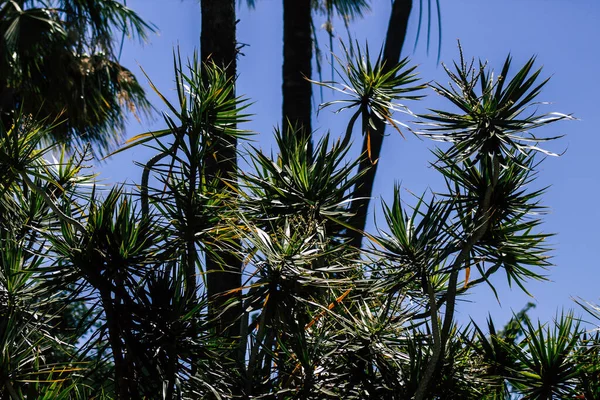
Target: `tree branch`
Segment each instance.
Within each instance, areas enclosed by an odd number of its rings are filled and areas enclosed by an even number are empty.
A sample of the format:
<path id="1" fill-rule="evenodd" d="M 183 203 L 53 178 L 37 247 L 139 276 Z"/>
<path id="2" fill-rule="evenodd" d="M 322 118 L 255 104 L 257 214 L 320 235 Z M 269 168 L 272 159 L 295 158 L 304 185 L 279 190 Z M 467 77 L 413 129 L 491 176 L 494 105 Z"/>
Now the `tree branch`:
<path id="1" fill-rule="evenodd" d="M 492 155 L 492 182 L 487 187 L 481 203 L 476 212 L 475 223 L 477 227 L 472 235 L 468 239 L 455 259 L 450 269 L 451 273 L 448 285 L 448 290 L 446 294 L 446 306 L 440 340 L 441 346 L 434 346 L 434 351 L 429 361 L 426 369 L 426 373 L 420 382 L 415 396 L 415 400 L 424 400 L 429 389 L 429 385 L 435 374 L 438 368 L 440 358 L 445 350 L 446 345 L 452 324 L 458 290 L 458 275 L 462 268 L 463 264 L 468 258 L 473 248 L 483 237 L 489 229 L 490 218 L 492 213 L 491 200 L 492 195 L 498 180 L 500 167 L 498 156 Z M 433 310 L 437 308 L 435 300 L 431 307 L 431 318 L 437 319 L 437 312 L 434 316 Z"/>
<path id="2" fill-rule="evenodd" d="M 25 171 L 21 171 L 20 175 L 28 187 L 39 195 L 43 197 L 43 198 L 47 204 L 56 214 L 62 221 L 67 223 L 73 225 L 80 233 L 85 234 L 86 230 L 84 226 L 78 221 L 66 215 L 54 202 L 47 193 L 36 185 L 29 177 Z"/>

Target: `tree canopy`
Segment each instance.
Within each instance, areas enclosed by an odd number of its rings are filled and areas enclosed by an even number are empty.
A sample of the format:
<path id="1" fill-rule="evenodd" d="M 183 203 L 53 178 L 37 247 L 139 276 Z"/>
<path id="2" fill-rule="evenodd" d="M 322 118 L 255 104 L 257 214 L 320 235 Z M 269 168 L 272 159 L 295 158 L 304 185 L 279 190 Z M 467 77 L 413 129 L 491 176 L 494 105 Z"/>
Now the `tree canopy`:
<path id="1" fill-rule="evenodd" d="M 38 120 L 43 120 L 54 128 L 46 133 L 51 141 L 67 143 L 80 143 L 93 142 L 96 153 L 104 153 L 114 147 L 121 136 L 127 110 L 142 116 L 149 108 L 143 90 L 131 72 L 119 63 L 120 51 L 118 47 L 127 36 L 145 40 L 153 27 L 141 19 L 135 12 L 117 0 L 99 1 L 60 0 L 53 1 L 6 0 L 0 3 L 1 22 L 0 27 L 0 111 L 4 125 L 8 127 L 14 111 L 30 114 Z"/>
<path id="2" fill-rule="evenodd" d="M 546 323 L 531 320 L 529 303 L 502 327 L 490 316 L 485 327 L 456 319 L 456 303 L 476 287 L 486 286 L 498 296 L 494 284 L 501 278 L 526 293 L 531 280 L 544 280 L 551 249 L 543 229 L 545 189 L 534 186 L 543 159 L 555 156 L 545 145 L 560 138 L 546 135 L 548 125 L 573 118 L 549 109 L 542 89 L 551 84 L 534 57 L 517 66 L 509 54 L 499 66 L 465 55 L 459 44 L 455 61 L 443 65 L 450 83 L 430 82 L 408 58 L 399 59 L 401 44 L 388 42 L 378 54 L 360 43 L 348 42 L 336 59 L 334 82 L 311 79 L 310 84 L 331 89 L 339 96 L 321 106 L 339 112 L 347 128 L 315 137 L 295 116 L 273 131 L 277 148 L 269 153 L 251 144 L 253 133 L 244 129 L 252 94 L 235 93 L 236 69 L 235 8 L 232 2 L 202 1 L 203 34 L 200 54 L 173 53 L 175 100 L 169 100 L 164 88 L 151 85 L 163 103 L 165 129 L 135 135 L 112 153 L 129 153 L 142 146 L 152 149 L 152 159 L 138 161 L 140 178 L 133 185 L 102 186 L 90 165 L 96 151 L 106 151 L 114 136 L 108 132 L 121 126 L 127 101 L 146 104 L 137 80 L 118 64 L 112 30 L 142 33 L 151 26 L 117 1 L 7 2 L 2 3 L 3 44 L 21 52 L 5 50 L 0 70 L 11 69 L 1 94 L 9 93 L 0 130 L 0 395 L 12 399 L 449 399 L 600 399 L 600 337 L 587 331 L 573 312 L 564 311 Z M 440 190 L 414 194 L 395 184 L 393 200 L 379 204 L 384 218 L 374 231 L 365 231 L 364 197 L 356 195 L 380 158 L 372 143 L 382 139 L 384 126 L 436 142 L 429 162 L 446 184 Z M 93 81 L 76 111 L 58 100 L 62 94 L 44 92 L 50 76 L 61 77 L 66 94 L 85 76 Z M 97 54 L 106 74 L 108 62 L 134 86 L 118 87 L 121 78 L 92 79 L 95 69 L 80 71 Z M 357 15 L 366 1 L 309 3 L 313 10 Z M 25 42 L 24 25 L 31 23 L 60 51 L 44 57 L 45 42 Z M 440 96 L 448 106 L 417 115 L 410 109 L 415 102 L 428 102 L 428 96 Z M 49 75 L 49 69 L 65 71 L 60 54 L 76 58 L 80 75 Z M 349 154 L 356 135 L 365 145 L 357 158 Z M 411 9 L 393 8 L 389 32 L 396 32 L 392 22 Z M 588 315 L 600 319 L 597 305 L 581 304 Z M 247 157 L 250 169 L 240 169 L 236 157 Z M 51 98 L 54 111 L 43 107 Z"/>

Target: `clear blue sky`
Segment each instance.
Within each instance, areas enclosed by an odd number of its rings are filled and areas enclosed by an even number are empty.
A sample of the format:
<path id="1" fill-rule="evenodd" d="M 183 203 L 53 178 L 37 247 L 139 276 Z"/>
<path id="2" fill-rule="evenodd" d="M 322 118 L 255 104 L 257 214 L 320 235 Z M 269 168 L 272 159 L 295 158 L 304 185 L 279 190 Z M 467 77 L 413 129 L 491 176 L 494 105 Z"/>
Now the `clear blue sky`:
<path id="1" fill-rule="evenodd" d="M 600 37 L 600 3 L 596 0 L 441 0 L 443 33 L 441 60 L 447 63 L 458 56 L 456 40 L 460 39 L 466 55 L 486 59 L 498 69 L 508 53 L 512 53 L 516 66 L 537 54 L 538 65 L 544 66 L 543 76 L 553 76 L 539 100 L 553 102 L 544 110 L 573 113 L 580 121 L 559 123 L 540 132 L 548 136 L 566 134 L 565 138 L 549 146 L 555 151 L 568 150 L 561 158 L 549 158 L 542 164 L 536 186 L 551 185 L 543 201 L 552 210 L 545 218 L 544 231 L 558 233 L 553 239 L 555 267 L 547 272 L 551 282 L 532 282 L 528 285 L 538 307 L 532 314 L 548 321 L 559 309 L 576 307 L 570 297 L 577 296 L 590 301 L 598 301 L 598 261 L 600 212 L 597 206 L 600 180 L 598 176 L 597 153 L 600 149 L 600 140 L 597 133 L 600 51 L 597 42 Z M 238 9 L 238 41 L 247 44 L 238 65 L 238 94 L 244 94 L 255 102 L 251 109 L 256 117 L 245 127 L 260 133 L 254 138 L 263 149 L 271 149 L 273 128 L 281 119 L 282 12 L 280 0 L 258 0 L 256 9 L 250 10 L 243 4 Z M 172 57 L 173 46 L 179 45 L 183 57 L 189 56 L 199 44 L 200 26 L 200 9 L 198 0 L 127 0 L 129 6 L 158 27 L 160 34 L 151 36 L 149 44 L 125 43 L 122 60 L 145 84 L 138 63 L 162 91 L 173 94 Z M 389 135 L 385 140 L 375 187 L 375 197 L 390 201 L 394 181 L 402 182 L 402 187 L 418 194 L 426 190 L 444 190 L 440 178 L 427 165 L 433 158 L 428 151 L 435 143 L 408 136 L 406 140 L 388 130 Z M 465 321 L 471 316 L 480 323 L 489 311 L 501 324 L 531 299 L 516 289 L 510 290 L 499 273 L 495 279 L 502 304 L 498 304 L 488 287 L 481 286 L 458 307 L 459 319 Z M 448 80 L 441 67 L 436 64 L 437 34 L 434 21 L 431 55 L 426 54 L 424 36 L 413 54 L 418 12 L 415 8 L 403 54 L 410 56 L 425 81 L 435 80 L 445 84 Z M 391 2 L 387 0 L 373 0 L 372 11 L 351 25 L 353 34 L 362 44 L 367 39 L 371 49 L 378 49 L 383 43 Z M 105 183 L 140 181 L 140 170 L 132 161 L 146 162 L 152 152 L 139 149 L 114 156 L 99 168 Z M 344 130 L 348 115 L 322 112 L 315 120 L 313 128 L 338 134 Z M 132 120 L 127 129 L 127 137 L 164 126 L 158 113 L 153 120 L 138 122 Z M 448 106 L 430 92 L 428 98 L 416 104 L 407 104 L 416 112 Z M 322 31 L 320 44 L 325 55 L 329 52 L 328 41 Z M 330 79 L 329 65 L 324 61 L 324 79 Z M 158 110 L 164 109 L 155 96 L 149 96 Z M 336 33 L 346 38 L 343 26 L 338 23 Z M 321 102 L 317 90 L 314 102 Z M 379 199 L 373 205 L 379 209 Z"/>

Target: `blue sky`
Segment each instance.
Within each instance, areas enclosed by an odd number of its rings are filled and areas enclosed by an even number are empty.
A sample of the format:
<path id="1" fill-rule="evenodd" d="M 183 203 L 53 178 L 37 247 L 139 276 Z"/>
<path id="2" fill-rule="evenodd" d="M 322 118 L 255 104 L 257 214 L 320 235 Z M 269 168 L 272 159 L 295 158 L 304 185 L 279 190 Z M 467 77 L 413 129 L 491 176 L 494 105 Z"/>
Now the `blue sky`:
<path id="1" fill-rule="evenodd" d="M 545 136 L 566 135 L 563 139 L 548 146 L 554 151 L 568 150 L 561 158 L 548 158 L 541 166 L 536 187 L 550 186 L 544 200 L 551 213 L 545 217 L 544 231 L 558 233 L 551 240 L 555 249 L 553 261 L 556 266 L 547 272 L 551 282 L 529 283 L 533 300 L 516 289 L 510 290 L 500 274 L 495 279 L 501 301 L 500 306 L 485 285 L 475 289 L 458 307 L 459 319 L 466 322 L 471 315 L 479 323 L 490 313 L 502 323 L 529 300 L 538 304 L 532 314 L 548 321 L 562 308 L 576 307 L 570 297 L 579 297 L 591 301 L 599 300 L 597 267 L 600 212 L 596 206 L 599 188 L 597 157 L 600 141 L 597 135 L 600 51 L 596 42 L 600 37 L 600 3 L 596 0 L 501 0 L 441 0 L 443 35 L 440 60 L 447 63 L 458 57 L 457 39 L 461 41 L 466 56 L 483 58 L 498 70 L 510 51 L 517 67 L 533 55 L 537 55 L 537 64 L 544 67 L 543 76 L 553 76 L 539 100 L 553 102 L 541 110 L 571 113 L 580 120 L 559 123 L 537 132 Z M 242 4 L 238 9 L 238 41 L 247 45 L 238 62 L 238 94 L 244 94 L 254 102 L 251 111 L 256 116 L 245 128 L 258 132 L 254 144 L 266 150 L 271 149 L 273 127 L 281 121 L 282 13 L 280 0 L 258 0 L 254 11 Z M 173 94 L 172 50 L 179 45 L 183 57 L 190 56 L 199 44 L 200 26 L 200 9 L 198 0 L 128 0 L 127 5 L 158 27 L 159 33 L 143 46 L 133 42 L 126 42 L 121 60 L 148 87 L 140 69 L 140 64 L 157 87 L 168 94 Z M 428 166 L 433 159 L 429 151 L 435 144 L 409 135 L 406 140 L 389 129 L 380 161 L 371 210 L 379 209 L 380 199 L 390 201 L 394 182 L 400 182 L 403 188 L 419 194 L 427 190 L 443 190 L 441 178 Z M 411 58 L 424 81 L 448 82 L 442 67 L 436 63 L 437 41 L 436 20 L 433 25 L 431 54 L 427 55 L 424 35 L 413 53 L 419 9 L 415 6 L 403 55 Z M 350 25 L 353 35 L 361 44 L 367 40 L 371 49 L 376 50 L 383 44 L 391 3 L 387 0 L 372 0 L 372 11 Z M 136 149 L 115 156 L 97 167 L 106 183 L 139 181 L 140 170 L 132 161 L 146 162 L 152 151 Z M 342 133 L 349 116 L 322 111 L 314 120 L 313 128 L 336 135 Z M 153 118 L 139 123 L 132 119 L 126 131 L 126 137 L 165 126 L 157 113 Z M 428 97 L 419 103 L 406 103 L 414 112 L 422 112 L 429 108 L 448 108 L 446 104 L 428 90 Z M 328 38 L 320 31 L 320 45 L 325 56 L 330 52 Z M 331 79 L 329 63 L 324 59 L 324 79 Z M 150 99 L 159 111 L 164 110 L 158 99 L 151 95 Z M 347 37 L 343 27 L 338 21 L 336 34 Z M 314 100 L 317 105 L 322 101 L 317 89 Z M 335 43 L 333 51 L 339 53 L 339 46 Z"/>

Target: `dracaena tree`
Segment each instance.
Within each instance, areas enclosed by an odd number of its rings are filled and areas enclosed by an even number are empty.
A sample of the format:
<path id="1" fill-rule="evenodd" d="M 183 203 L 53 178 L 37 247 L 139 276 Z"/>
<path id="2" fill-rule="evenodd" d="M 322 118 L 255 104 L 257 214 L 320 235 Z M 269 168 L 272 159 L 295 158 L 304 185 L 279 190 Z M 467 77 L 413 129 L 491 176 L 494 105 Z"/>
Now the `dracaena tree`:
<path id="1" fill-rule="evenodd" d="M 165 129 L 138 135 L 117 151 L 126 152 L 137 146 L 149 146 L 157 154 L 141 166 L 137 186 L 102 187 L 88 168 L 89 149 L 72 152 L 43 144 L 52 129 L 25 114 L 14 113 L 9 128 L 0 128 L 0 331 L 0 394 L 5 398 L 210 399 L 508 399 L 518 396 L 528 399 L 598 398 L 599 336 L 585 333 L 573 313 L 565 312 L 546 324 L 530 321 L 526 308 L 499 330 L 490 317 L 487 327 L 458 322 L 455 311 L 459 298 L 481 284 L 492 285 L 503 277 L 524 291 L 531 279 L 543 280 L 549 251 L 541 225 L 543 192 L 533 185 L 541 156 L 552 155 L 544 146 L 543 126 L 571 118 L 557 113 L 539 114 L 535 107 L 545 83 L 533 58 L 517 69 L 509 56 L 495 76 L 486 62 L 467 62 L 463 58 L 446 69 L 452 85 L 422 84 L 408 59 L 391 65 L 362 49 L 340 60 L 341 83 L 324 83 L 347 95 L 337 103 L 350 110 L 347 130 L 329 133 L 313 145 L 291 127 L 275 131 L 276 149 L 267 153 L 246 142 L 246 99 L 233 94 L 233 78 L 223 66 L 193 58 L 185 64 L 175 56 L 176 102 L 165 102 Z M 356 188 L 366 172 L 358 167 L 369 155 L 352 160 L 348 154 L 353 126 L 360 126 L 369 143 L 375 119 L 410 127 L 415 133 L 442 143 L 432 151 L 432 164 L 447 184 L 435 192 L 407 198 L 397 186 L 392 199 L 381 204 L 384 223 L 374 232 L 367 232 L 356 220 Z M 226 260 L 241 264 L 240 285 L 215 294 L 207 291 L 210 279 L 219 273 L 205 260 Z M 223 171 L 214 168 L 215 153 L 234 142 L 250 168 Z M 419 116 L 409 113 L 410 101 L 426 101 L 427 89 L 448 100 L 450 108 Z M 65 324 L 65 310 L 82 303 L 86 305 L 77 324 Z M 403 111 L 418 122 L 413 124 L 393 111 Z M 359 235 L 366 245 L 356 245 L 351 236 Z"/>

